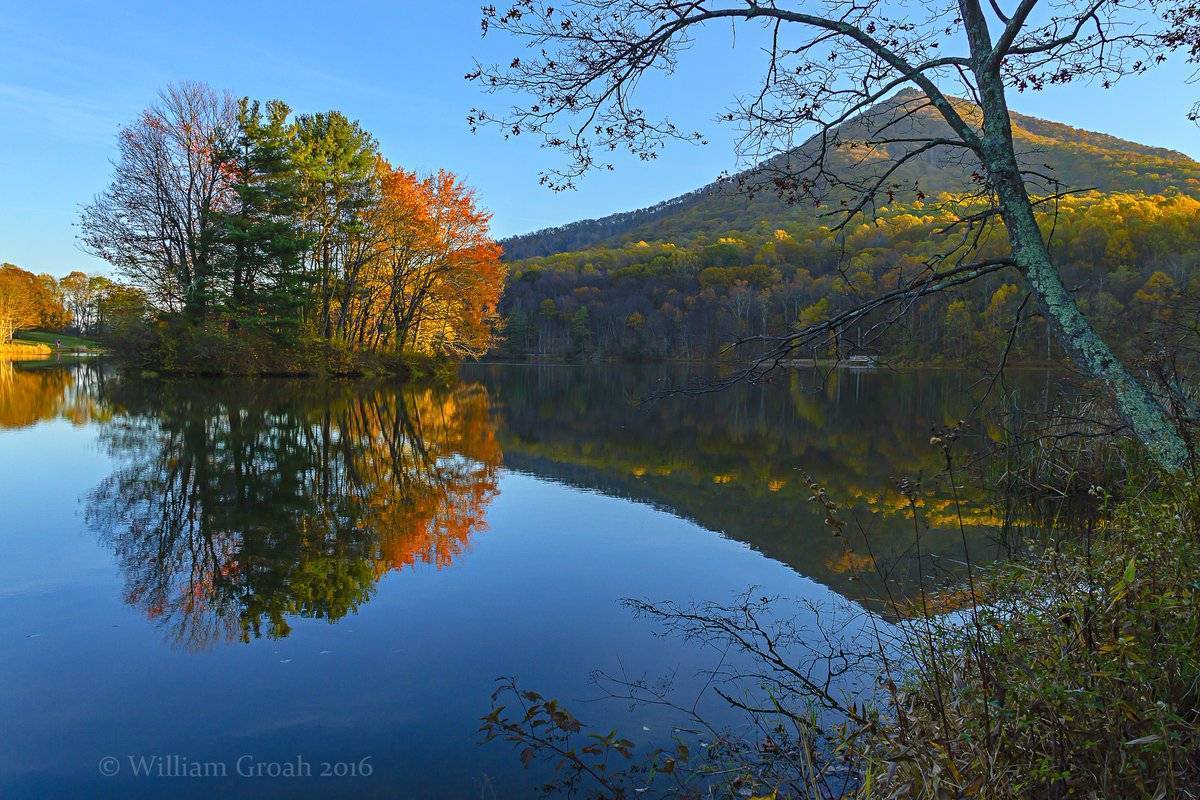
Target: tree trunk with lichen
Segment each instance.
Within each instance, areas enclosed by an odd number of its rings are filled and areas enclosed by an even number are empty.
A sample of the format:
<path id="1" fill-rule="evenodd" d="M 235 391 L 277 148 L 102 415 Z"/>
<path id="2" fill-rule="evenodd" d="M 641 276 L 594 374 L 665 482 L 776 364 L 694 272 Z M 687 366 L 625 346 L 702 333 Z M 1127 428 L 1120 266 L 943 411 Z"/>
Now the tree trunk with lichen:
<path id="1" fill-rule="evenodd" d="M 1064 286 L 1057 270 L 1052 263 L 1029 203 L 1012 202 L 1001 199 L 1001 206 L 1016 262 L 1061 345 L 1077 366 L 1090 376 L 1103 382 L 1112 394 L 1119 413 L 1159 466 L 1175 474 L 1183 469 L 1188 457 L 1186 443 L 1162 406 L 1149 390 L 1130 373 L 1080 311 L 1072 295 Z"/>
<path id="2" fill-rule="evenodd" d="M 985 66 L 992 45 L 985 29 L 976 30 L 970 13 L 964 14 L 977 66 L 975 71 L 983 120 L 980 140 L 982 161 L 997 196 L 1000 215 L 1007 229 L 1013 258 L 1060 344 L 1082 371 L 1103 383 L 1112 394 L 1117 411 L 1160 467 L 1175 474 L 1183 470 L 1189 457 L 1186 443 L 1167 413 L 1147 387 L 1134 377 L 1092 327 L 1063 283 L 1042 235 L 1016 158 L 1008 107 L 1000 73 Z M 964 2 L 964 10 L 974 3 Z"/>

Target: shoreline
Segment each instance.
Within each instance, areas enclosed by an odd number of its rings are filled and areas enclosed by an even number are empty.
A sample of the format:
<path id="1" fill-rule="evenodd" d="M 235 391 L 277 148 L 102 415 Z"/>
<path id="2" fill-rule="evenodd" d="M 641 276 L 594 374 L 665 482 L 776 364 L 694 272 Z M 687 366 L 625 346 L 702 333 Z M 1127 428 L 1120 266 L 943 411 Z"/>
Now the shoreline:
<path id="1" fill-rule="evenodd" d="M 734 361 L 707 359 L 680 359 L 628 360 L 617 358 L 585 360 L 544 357 L 501 356 L 497 355 L 462 362 L 477 364 L 548 366 L 627 366 L 638 367 L 671 365 L 717 367 L 746 367 L 752 365 L 752 361 Z M 809 363 L 779 363 L 775 368 L 793 370 L 831 368 L 867 372 L 931 370 L 957 370 L 972 369 L 973 365 L 963 362 L 889 362 L 881 360 L 869 365 L 851 364 L 847 360 L 822 359 L 818 360 L 803 360 Z M 1050 370 L 1070 367 L 1067 361 L 1011 361 L 1004 366 L 1007 370 Z"/>

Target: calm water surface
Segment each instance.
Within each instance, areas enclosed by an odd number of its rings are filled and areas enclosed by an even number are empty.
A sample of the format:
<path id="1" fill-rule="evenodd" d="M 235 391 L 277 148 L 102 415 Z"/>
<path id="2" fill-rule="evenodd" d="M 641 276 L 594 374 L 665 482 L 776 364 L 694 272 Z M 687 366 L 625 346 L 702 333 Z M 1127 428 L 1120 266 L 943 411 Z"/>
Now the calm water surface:
<path id="1" fill-rule="evenodd" d="M 524 797 L 538 781 L 505 745 L 479 746 L 476 731 L 496 676 L 508 675 L 568 702 L 587 723 L 618 726 L 647 740 L 666 735 L 673 721 L 662 713 L 598 703 L 588 676 L 596 668 L 650 675 L 674 672 L 680 693 L 697 687 L 712 656 L 658 632 L 619 605 L 624 597 L 680 601 L 729 600 L 752 584 L 767 594 L 822 603 L 846 598 L 877 611 L 885 592 L 903 596 L 914 572 L 912 524 L 891 484 L 895 475 L 937 471 L 929 430 L 961 414 L 970 377 L 952 373 L 842 374 L 818 391 L 798 372 L 767 385 L 647 402 L 671 375 L 659 369 L 470 366 L 452 388 L 418 388 L 369 383 L 125 379 L 101 362 L 74 366 L 0 364 L 0 717 L 6 725 L 0 757 L 0 797 L 340 796 L 425 798 Z M 871 557 L 830 535 L 809 498 L 802 470 L 823 482 L 870 535 L 875 560 L 889 563 L 888 583 L 873 572 Z M 962 543 L 947 500 L 930 488 L 924 550 L 958 559 Z M 965 511 L 972 546 L 991 553 L 995 517 L 984 504 L 968 500 Z M 308 764 L 312 778 L 239 777 L 238 761 L 252 772 L 256 763 Z M 224 763 L 227 777 L 178 778 L 186 763 Z M 371 776 L 320 776 L 324 764 L 363 764 Z M 134 775 L 134 766 L 173 756 L 164 775 Z"/>

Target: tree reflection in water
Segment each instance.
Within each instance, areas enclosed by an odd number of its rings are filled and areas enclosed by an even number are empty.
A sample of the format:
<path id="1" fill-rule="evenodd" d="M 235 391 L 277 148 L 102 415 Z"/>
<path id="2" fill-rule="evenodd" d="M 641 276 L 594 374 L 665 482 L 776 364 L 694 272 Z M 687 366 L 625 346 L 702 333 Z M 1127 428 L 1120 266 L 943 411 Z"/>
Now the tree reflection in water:
<path id="1" fill-rule="evenodd" d="M 639 403 L 662 388 L 663 369 L 486 366 L 464 368 L 466 380 L 446 388 L 392 387 L 362 382 L 142 380 L 114 374 L 98 361 L 63 370 L 0 364 L 0 427 L 21 427 L 52 418 L 98 423 L 98 438 L 113 460 L 113 472 L 86 499 L 86 521 L 115 554 L 125 579 L 125 596 L 185 647 L 200 648 L 225 640 L 286 636 L 295 616 L 337 620 L 365 603 L 384 573 L 418 565 L 448 566 L 467 549 L 497 491 L 502 454 L 507 469 L 653 506 L 740 541 L 875 611 L 900 614 L 925 575 L 953 585 L 962 580 L 963 538 L 976 561 L 1005 556 L 1012 524 L 977 478 L 951 494 L 929 431 L 962 413 L 971 379 L 966 373 L 836 374 L 815 394 L 802 373 L 785 373 L 774 383 Z M 804 478 L 809 473 L 845 506 L 846 535 L 832 536 Z M 1031 373 L 1020 380 L 1022 397 L 1045 408 L 1057 402 L 1052 375 Z M 897 476 L 922 476 L 920 527 L 895 482 Z"/>
<path id="2" fill-rule="evenodd" d="M 15 359 L 0 356 L 0 429 L 28 427 L 44 420 L 63 418 L 77 425 L 105 418 L 107 408 L 97 400 L 96 388 L 104 373 L 102 364 L 77 364 L 71 369 L 65 369 L 60 361 L 39 359 Z"/>
<path id="3" fill-rule="evenodd" d="M 376 385 L 263 382 L 116 382 L 109 398 L 118 412 L 101 433 L 101 440 L 119 466 L 87 499 L 87 523 L 112 547 L 125 578 L 126 601 L 141 608 L 183 646 L 199 649 L 224 640 L 288 636 L 290 615 L 336 621 L 366 602 L 383 573 L 417 564 L 448 565 L 468 547 L 471 537 L 484 527 L 484 509 L 495 494 L 501 454 L 489 417 L 487 392 L 478 385 L 462 384 L 452 389 L 393 389 Z"/>
<path id="4" fill-rule="evenodd" d="M 507 469 L 662 508 L 752 547 L 871 609 L 892 617 L 901 613 L 931 574 L 937 584 L 955 585 L 964 578 L 963 539 L 967 538 L 972 560 L 986 562 L 1005 556 L 1033 522 L 1006 517 L 1002 501 L 979 475 L 960 480 L 957 494 L 951 492 L 941 453 L 929 440 L 934 429 L 972 415 L 972 392 L 980 393 L 977 376 L 967 371 L 780 371 L 767 382 L 696 394 L 663 396 L 662 387 L 686 385 L 689 373 L 697 369 L 706 381 L 713 376 L 702 367 L 595 367 L 483 365 L 464 369 L 464 374 L 485 384 L 494 403 Z M 1058 402 L 1060 379 L 1050 372 L 1030 372 L 1010 377 L 1010 389 L 1028 408 L 1051 408 Z M 832 534 L 804 476 L 811 475 L 840 505 L 848 526 L 841 537 Z M 895 483 L 900 476 L 920 480 L 920 530 L 916 535 L 909 501 Z M 960 445 L 960 458 L 985 454 L 990 446 L 986 435 Z"/>

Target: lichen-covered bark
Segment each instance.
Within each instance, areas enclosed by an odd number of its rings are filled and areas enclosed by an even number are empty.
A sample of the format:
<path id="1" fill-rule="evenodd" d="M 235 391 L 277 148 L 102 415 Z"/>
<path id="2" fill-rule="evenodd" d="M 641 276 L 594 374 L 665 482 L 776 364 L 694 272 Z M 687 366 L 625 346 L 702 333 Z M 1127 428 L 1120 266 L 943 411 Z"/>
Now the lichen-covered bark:
<path id="1" fill-rule="evenodd" d="M 1186 465 L 1188 454 L 1185 442 L 1156 398 L 1129 372 L 1095 331 L 1078 308 L 1072 296 L 1064 287 L 1057 272 L 1046 254 L 1044 245 L 1022 247 L 1023 252 L 1015 255 L 1015 260 L 1024 271 L 1027 283 L 1038 299 L 1046 318 L 1057 333 L 1057 337 L 1076 364 L 1088 374 L 1103 381 L 1113 394 L 1117 408 L 1136 436 L 1143 443 L 1160 466 L 1172 472 L 1179 472 Z"/>
<path id="2" fill-rule="evenodd" d="M 1028 286 L 1035 296 L 1057 339 L 1079 368 L 1089 375 L 1102 381 L 1112 393 L 1118 411 L 1158 464 L 1169 471 L 1178 472 L 1185 466 L 1188 455 L 1185 442 L 1162 406 L 1145 386 L 1131 374 L 1089 323 L 1064 285 L 1051 259 L 1022 184 L 1020 192 L 1000 191 L 1001 213 L 1008 228 L 1014 260 L 1024 274 Z"/>
<path id="3" fill-rule="evenodd" d="M 1081 370 L 1104 383 L 1112 393 L 1118 411 L 1159 466 L 1173 473 L 1181 471 L 1188 461 L 1187 445 L 1165 410 L 1149 390 L 1130 373 L 1089 323 L 1063 284 L 1042 236 L 1017 162 L 1003 82 L 990 57 L 993 46 L 983 17 L 975 0 L 960 0 L 975 67 L 983 124 L 979 142 L 983 163 L 997 196 L 1001 216 L 1007 229 L 1014 261 L 1023 272 L 1028 285 L 1059 342 Z"/>

